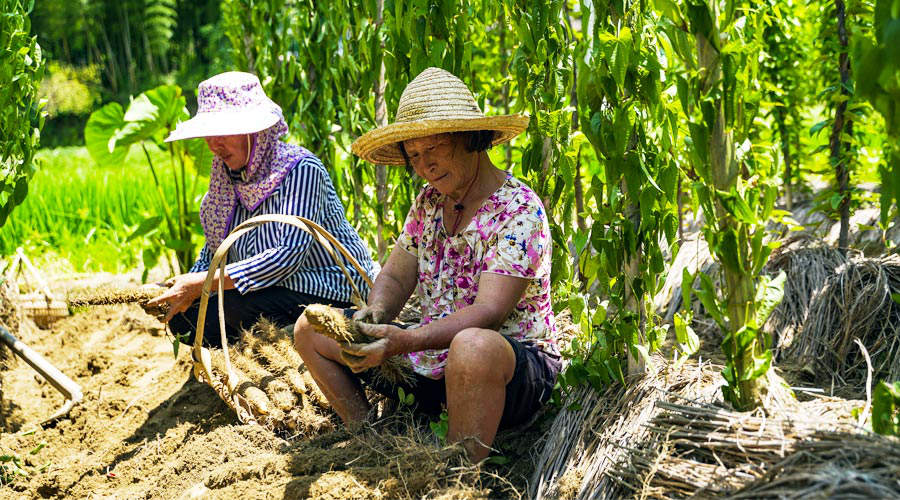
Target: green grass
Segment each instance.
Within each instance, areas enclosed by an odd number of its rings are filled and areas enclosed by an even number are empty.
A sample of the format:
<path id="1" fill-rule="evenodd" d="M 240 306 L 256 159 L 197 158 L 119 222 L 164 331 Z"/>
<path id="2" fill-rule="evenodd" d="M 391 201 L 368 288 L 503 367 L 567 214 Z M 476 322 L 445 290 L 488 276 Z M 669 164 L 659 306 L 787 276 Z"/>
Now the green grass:
<path id="1" fill-rule="evenodd" d="M 140 261 L 140 253 L 145 243 L 140 237 L 128 243 L 127 238 L 145 217 L 159 214 L 156 190 L 146 158 L 140 148 L 133 147 L 123 165 L 113 168 L 99 168 L 83 146 L 40 150 L 37 155 L 38 171 L 29 184 L 29 192 L 25 202 L 14 210 L 6 224 L 0 230 L 0 255 L 9 255 L 22 245 L 31 258 L 60 257 L 68 260 L 76 272 L 120 272 L 135 268 Z M 147 148 L 163 184 L 166 199 L 175 200 L 173 183 L 168 174 L 170 170 L 166 154 L 154 148 Z"/>

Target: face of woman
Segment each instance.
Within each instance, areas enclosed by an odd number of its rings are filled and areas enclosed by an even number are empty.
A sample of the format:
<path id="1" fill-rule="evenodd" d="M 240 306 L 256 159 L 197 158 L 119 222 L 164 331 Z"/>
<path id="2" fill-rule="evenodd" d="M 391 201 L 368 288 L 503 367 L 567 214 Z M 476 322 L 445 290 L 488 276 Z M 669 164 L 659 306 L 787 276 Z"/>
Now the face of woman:
<path id="1" fill-rule="evenodd" d="M 403 145 L 409 159 L 410 164 L 416 173 L 442 194 L 457 198 L 461 196 L 471 181 L 472 174 L 471 166 L 474 153 L 467 152 L 461 136 L 445 133 L 404 141 Z"/>
<path id="2" fill-rule="evenodd" d="M 231 170 L 238 170 L 247 164 L 250 146 L 247 133 L 238 135 L 214 136 L 205 138 L 207 144 L 211 152 L 220 157 Z"/>

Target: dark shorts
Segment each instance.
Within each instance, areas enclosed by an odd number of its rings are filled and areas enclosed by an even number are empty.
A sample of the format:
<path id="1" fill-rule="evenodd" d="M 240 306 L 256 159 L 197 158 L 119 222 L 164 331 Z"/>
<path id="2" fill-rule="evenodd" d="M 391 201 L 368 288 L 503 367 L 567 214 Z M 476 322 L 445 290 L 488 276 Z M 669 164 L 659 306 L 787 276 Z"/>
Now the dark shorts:
<path id="1" fill-rule="evenodd" d="M 505 403 L 499 429 L 507 429 L 529 422 L 551 396 L 561 365 L 559 356 L 543 352 L 533 344 L 502 336 L 513 348 L 516 360 L 514 375 L 506 387 Z M 375 391 L 389 398 L 398 399 L 398 388 L 402 388 L 406 394 L 413 393 L 417 409 L 432 414 L 439 414 L 447 401 L 445 379 L 436 380 L 414 373 L 415 384 L 398 383 L 393 384 L 376 375 L 376 370 L 369 370 L 353 375 Z M 350 318 L 356 309 L 345 309 L 345 314 Z M 411 326 L 396 323 L 391 323 L 402 328 Z"/>
<path id="2" fill-rule="evenodd" d="M 229 343 L 236 343 L 240 338 L 240 331 L 251 328 L 260 318 L 266 317 L 280 328 L 292 326 L 308 304 L 329 304 L 340 308 L 352 307 L 350 303 L 330 300 L 278 286 L 273 286 L 242 294 L 236 289 L 226 290 L 223 296 L 225 316 L 226 337 Z M 199 299 L 184 312 L 176 315 L 169 322 L 169 329 L 181 338 L 185 344 L 192 345 L 194 341 L 199 310 Z M 218 315 L 218 297 L 213 293 L 208 304 L 202 344 L 207 347 L 221 347 L 221 338 Z"/>

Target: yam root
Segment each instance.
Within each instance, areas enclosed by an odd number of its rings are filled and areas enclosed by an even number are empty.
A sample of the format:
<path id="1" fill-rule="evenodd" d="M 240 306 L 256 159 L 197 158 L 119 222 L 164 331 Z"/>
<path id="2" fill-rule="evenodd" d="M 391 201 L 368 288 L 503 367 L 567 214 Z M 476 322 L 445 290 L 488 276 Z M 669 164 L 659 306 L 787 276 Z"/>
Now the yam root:
<path id="1" fill-rule="evenodd" d="M 132 303 L 137 303 L 149 314 L 156 317 L 165 316 L 168 311 L 168 305 L 164 303 L 152 306 L 147 303 L 161 294 L 168 288 L 155 284 L 151 284 L 138 287 L 124 288 L 102 288 L 94 290 L 89 294 L 71 297 L 67 301 L 68 305 L 73 308 L 93 306 Z"/>
<path id="2" fill-rule="evenodd" d="M 367 343 L 377 340 L 360 332 L 356 321 L 345 316 L 342 309 L 320 304 L 314 304 L 306 307 L 304 315 L 311 326 L 320 334 L 335 340 L 341 345 Z M 401 383 L 413 385 L 415 380 L 404 359 L 396 356 L 387 359 L 381 366 L 377 375 L 394 384 Z M 347 361 L 353 361 L 361 358 L 342 350 L 341 356 Z"/>

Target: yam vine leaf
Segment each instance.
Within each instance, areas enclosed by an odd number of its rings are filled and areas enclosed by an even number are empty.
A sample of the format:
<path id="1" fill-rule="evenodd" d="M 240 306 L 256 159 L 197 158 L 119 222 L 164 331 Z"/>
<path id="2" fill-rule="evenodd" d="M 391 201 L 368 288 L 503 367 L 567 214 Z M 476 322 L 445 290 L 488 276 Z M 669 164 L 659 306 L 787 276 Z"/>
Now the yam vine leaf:
<path id="1" fill-rule="evenodd" d="M 874 388 L 872 399 L 872 430 L 879 434 L 895 436 L 900 436 L 900 382 L 895 382 L 892 384 L 882 381 Z"/>

